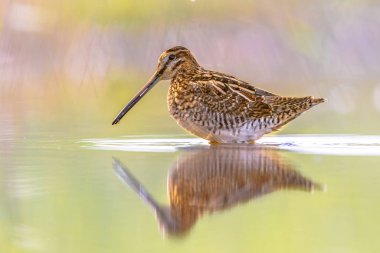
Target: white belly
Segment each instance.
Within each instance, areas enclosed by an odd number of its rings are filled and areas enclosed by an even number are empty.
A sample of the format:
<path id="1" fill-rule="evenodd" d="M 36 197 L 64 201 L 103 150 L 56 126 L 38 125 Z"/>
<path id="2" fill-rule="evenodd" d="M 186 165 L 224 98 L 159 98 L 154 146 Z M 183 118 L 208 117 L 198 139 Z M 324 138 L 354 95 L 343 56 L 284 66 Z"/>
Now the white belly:
<path id="1" fill-rule="evenodd" d="M 213 143 L 252 143 L 260 138 L 265 134 L 272 132 L 272 128 L 258 129 L 257 128 L 254 123 L 248 123 L 234 130 L 218 129 L 215 130 L 211 127 L 203 126 L 189 120 L 177 119 L 176 120 L 179 125 L 191 133 L 199 137 L 207 140 Z"/>

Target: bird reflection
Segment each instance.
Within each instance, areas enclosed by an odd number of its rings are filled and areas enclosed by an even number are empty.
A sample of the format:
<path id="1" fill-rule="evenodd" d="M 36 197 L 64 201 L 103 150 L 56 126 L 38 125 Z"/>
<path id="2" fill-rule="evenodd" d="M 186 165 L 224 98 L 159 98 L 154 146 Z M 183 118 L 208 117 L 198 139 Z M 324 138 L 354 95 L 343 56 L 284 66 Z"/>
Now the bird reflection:
<path id="1" fill-rule="evenodd" d="M 281 158 L 278 150 L 246 146 L 212 146 L 185 152 L 179 156 L 178 160 L 170 170 L 168 177 L 168 193 L 170 201 L 170 206 L 160 205 L 122 163 L 115 159 L 114 168 L 118 176 L 130 187 L 148 204 L 152 207 L 164 232 L 173 235 L 180 235 L 190 230 L 196 222 L 203 214 L 230 208 L 240 203 L 246 202 L 278 190 L 292 189 L 310 192 L 321 189 L 320 185 L 304 177 L 288 163 Z"/>

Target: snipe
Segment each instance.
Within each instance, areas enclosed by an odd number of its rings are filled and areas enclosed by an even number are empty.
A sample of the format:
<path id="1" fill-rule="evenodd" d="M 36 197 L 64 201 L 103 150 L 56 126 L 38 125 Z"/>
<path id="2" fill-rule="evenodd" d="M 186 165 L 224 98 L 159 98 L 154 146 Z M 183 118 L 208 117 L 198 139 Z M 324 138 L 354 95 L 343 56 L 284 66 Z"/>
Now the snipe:
<path id="1" fill-rule="evenodd" d="M 160 80 L 171 80 L 170 86 L 167 98 L 169 112 L 178 124 L 193 134 L 210 141 L 212 143 L 251 143 L 268 133 L 277 130 L 282 126 L 299 116 L 303 112 L 325 100 L 321 98 L 305 97 L 284 97 L 265 91 L 232 76 L 204 69 L 199 65 L 189 50 L 181 46 L 177 46 L 164 51 L 159 58 L 156 71 L 148 82 L 125 107 L 114 120 L 112 124 L 117 124 L 128 111 Z"/>

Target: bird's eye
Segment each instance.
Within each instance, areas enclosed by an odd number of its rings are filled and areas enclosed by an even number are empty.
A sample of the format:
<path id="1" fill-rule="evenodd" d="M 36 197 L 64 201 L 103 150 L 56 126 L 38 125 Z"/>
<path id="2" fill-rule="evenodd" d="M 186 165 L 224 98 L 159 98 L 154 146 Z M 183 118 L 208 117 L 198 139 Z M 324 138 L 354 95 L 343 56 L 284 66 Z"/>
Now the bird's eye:
<path id="1" fill-rule="evenodd" d="M 170 54 L 168 58 L 170 59 L 168 60 L 174 60 L 175 59 L 175 55 L 174 54 Z"/>

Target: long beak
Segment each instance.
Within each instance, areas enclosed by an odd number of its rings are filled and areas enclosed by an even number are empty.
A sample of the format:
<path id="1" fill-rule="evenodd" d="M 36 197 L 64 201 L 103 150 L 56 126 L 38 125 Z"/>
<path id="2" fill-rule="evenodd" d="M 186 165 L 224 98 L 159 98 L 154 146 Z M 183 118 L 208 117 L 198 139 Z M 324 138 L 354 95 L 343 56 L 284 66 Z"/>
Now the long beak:
<path id="1" fill-rule="evenodd" d="M 164 68 L 160 69 L 162 70 L 157 70 L 150 80 L 147 83 L 135 96 L 120 112 L 117 116 L 112 123 L 112 125 L 113 125 L 117 124 L 130 109 L 147 93 L 160 79 L 161 76 L 164 70 Z"/>

